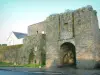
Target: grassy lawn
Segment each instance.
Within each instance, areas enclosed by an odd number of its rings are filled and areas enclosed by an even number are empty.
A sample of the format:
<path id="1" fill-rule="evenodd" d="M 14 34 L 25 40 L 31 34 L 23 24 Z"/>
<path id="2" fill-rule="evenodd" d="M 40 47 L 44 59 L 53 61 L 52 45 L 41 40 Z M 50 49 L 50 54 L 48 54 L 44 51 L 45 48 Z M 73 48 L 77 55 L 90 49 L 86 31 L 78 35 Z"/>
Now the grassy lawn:
<path id="1" fill-rule="evenodd" d="M 12 66 L 13 64 L 12 63 L 0 62 L 0 67 Z"/>
<path id="2" fill-rule="evenodd" d="M 33 68 L 31 67 L 35 68 L 39 68 L 39 66 L 43 67 L 43 65 L 37 64 L 26 64 L 22 66 L 25 67 L 30 67 Z"/>
<path id="3" fill-rule="evenodd" d="M 29 64 L 19 65 L 15 65 L 12 63 L 0 62 L 0 67 L 26 67 L 35 68 L 39 68 L 39 66 L 44 67 L 44 65 L 36 64 Z"/>

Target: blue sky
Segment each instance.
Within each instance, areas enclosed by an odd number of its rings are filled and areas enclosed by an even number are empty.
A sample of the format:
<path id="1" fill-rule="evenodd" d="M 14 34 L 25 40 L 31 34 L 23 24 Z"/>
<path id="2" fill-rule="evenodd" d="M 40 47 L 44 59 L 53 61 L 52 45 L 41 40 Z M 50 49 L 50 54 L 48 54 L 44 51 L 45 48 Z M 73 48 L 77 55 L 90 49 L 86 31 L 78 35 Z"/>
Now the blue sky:
<path id="1" fill-rule="evenodd" d="M 47 16 L 49 16 L 51 14 L 55 13 L 59 13 L 63 12 L 67 9 L 71 9 L 72 10 L 83 7 L 88 5 L 92 5 L 95 10 L 97 10 L 98 20 L 100 20 L 100 0 L 0 0 L 0 37 L 1 35 L 0 40 L 1 45 L 2 43 L 6 43 L 6 40 L 9 35 L 11 31 L 23 32 L 27 33 L 27 27 L 32 24 L 45 20 Z"/>

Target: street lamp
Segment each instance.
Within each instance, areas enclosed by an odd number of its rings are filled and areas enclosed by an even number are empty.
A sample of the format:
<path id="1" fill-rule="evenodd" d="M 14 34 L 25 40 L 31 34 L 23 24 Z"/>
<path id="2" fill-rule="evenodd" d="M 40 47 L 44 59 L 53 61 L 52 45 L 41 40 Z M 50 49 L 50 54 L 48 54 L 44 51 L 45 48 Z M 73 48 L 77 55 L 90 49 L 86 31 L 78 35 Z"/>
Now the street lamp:
<path id="1" fill-rule="evenodd" d="M 44 31 L 42 31 L 42 34 L 44 34 Z"/>

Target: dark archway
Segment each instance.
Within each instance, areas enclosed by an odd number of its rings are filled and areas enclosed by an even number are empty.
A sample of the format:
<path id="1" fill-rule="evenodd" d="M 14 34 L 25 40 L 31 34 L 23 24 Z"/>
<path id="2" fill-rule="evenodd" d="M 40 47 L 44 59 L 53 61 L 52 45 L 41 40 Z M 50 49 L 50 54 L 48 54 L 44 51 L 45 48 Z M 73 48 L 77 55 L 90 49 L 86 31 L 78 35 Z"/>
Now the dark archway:
<path id="1" fill-rule="evenodd" d="M 34 59 L 34 54 L 32 49 L 29 55 L 29 59 L 28 63 L 31 64 L 33 63 Z"/>
<path id="2" fill-rule="evenodd" d="M 68 42 L 66 42 L 62 44 L 60 48 L 62 53 L 61 56 L 62 64 L 65 65 L 69 66 L 70 64 L 71 66 L 74 65 L 75 67 L 76 63 L 76 54 L 75 47 L 72 43 Z"/>
<path id="3" fill-rule="evenodd" d="M 41 53 L 41 63 L 42 65 L 46 65 L 46 53 Z"/>

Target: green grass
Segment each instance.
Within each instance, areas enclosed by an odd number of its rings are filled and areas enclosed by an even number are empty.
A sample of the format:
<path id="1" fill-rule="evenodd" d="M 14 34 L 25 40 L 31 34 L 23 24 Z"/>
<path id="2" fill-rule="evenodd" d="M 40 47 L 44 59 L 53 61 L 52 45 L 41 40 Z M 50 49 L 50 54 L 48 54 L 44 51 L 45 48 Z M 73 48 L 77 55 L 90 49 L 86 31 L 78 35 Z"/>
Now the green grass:
<path id="1" fill-rule="evenodd" d="M 13 64 L 12 63 L 0 62 L 0 67 L 12 66 Z"/>
<path id="2" fill-rule="evenodd" d="M 39 64 L 26 64 L 22 66 L 25 67 L 35 67 L 36 68 L 40 66 Z"/>
<path id="3" fill-rule="evenodd" d="M 0 62 L 0 67 L 24 67 L 35 68 L 39 68 L 39 66 L 44 67 L 46 65 L 34 64 L 29 64 L 19 65 L 15 65 L 12 63 Z"/>
<path id="4" fill-rule="evenodd" d="M 10 63 L 4 62 L 0 62 L 0 67 L 24 67 L 20 65 L 14 65 L 14 63 Z"/>
<path id="5" fill-rule="evenodd" d="M 26 64 L 22 66 L 24 67 L 28 67 L 35 68 L 39 68 L 39 66 L 44 67 L 46 65 L 34 64 Z"/>

